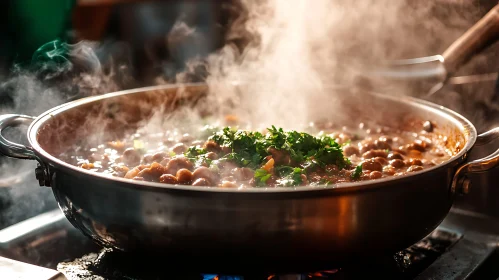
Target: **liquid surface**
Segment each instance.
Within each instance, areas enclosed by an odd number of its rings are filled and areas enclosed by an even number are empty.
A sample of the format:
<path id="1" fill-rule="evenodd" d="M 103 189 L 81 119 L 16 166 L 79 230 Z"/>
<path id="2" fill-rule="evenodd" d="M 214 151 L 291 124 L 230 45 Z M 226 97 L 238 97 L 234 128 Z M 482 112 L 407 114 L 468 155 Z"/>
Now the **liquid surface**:
<path id="1" fill-rule="evenodd" d="M 446 148 L 447 137 L 434 132 L 434 124 L 426 120 L 421 131 L 404 130 L 378 126 L 367 127 L 363 122 L 354 128 L 335 128 L 327 123 L 312 124 L 309 132 L 286 131 L 272 126 L 262 131 L 251 131 L 241 130 L 236 126 L 219 127 L 203 126 L 196 133 L 188 134 L 178 130 L 171 130 L 161 133 L 144 135 L 134 134 L 127 138 L 101 144 L 95 147 L 74 147 L 59 157 L 65 161 L 84 169 L 133 180 L 197 186 L 216 186 L 225 188 L 278 187 L 316 186 L 377 179 L 420 171 L 447 161 L 454 154 Z"/>

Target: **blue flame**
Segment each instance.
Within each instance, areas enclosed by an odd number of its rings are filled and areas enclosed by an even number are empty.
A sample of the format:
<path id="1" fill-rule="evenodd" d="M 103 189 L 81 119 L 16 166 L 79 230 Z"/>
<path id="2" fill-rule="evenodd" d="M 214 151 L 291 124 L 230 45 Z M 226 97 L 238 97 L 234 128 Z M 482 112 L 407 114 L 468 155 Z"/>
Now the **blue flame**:
<path id="1" fill-rule="evenodd" d="M 218 278 L 218 280 L 244 280 L 244 277 L 236 276 L 226 276 L 215 274 L 202 274 L 203 280 L 214 280 L 217 276 Z"/>

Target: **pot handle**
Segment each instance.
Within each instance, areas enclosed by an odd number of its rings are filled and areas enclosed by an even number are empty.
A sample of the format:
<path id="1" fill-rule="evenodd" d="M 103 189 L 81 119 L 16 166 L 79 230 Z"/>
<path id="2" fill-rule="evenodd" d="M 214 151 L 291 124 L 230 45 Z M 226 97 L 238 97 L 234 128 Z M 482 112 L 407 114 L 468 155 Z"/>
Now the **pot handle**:
<path id="1" fill-rule="evenodd" d="M 6 156 L 21 159 L 27 159 L 34 160 L 38 158 L 33 151 L 31 147 L 11 142 L 4 137 L 3 134 L 4 129 L 21 125 L 22 124 L 28 125 L 36 118 L 30 116 L 15 114 L 0 115 L 0 152 Z"/>
<path id="2" fill-rule="evenodd" d="M 481 19 L 450 46 L 442 54 L 444 66 L 449 74 L 453 73 L 457 68 L 464 63 L 475 54 L 493 43 L 499 39 L 499 4 L 497 4 Z"/>
<path id="3" fill-rule="evenodd" d="M 483 158 L 479 159 L 466 163 L 459 167 L 454 175 L 452 183 L 452 190 L 454 193 L 457 189 L 461 194 L 468 194 L 470 186 L 470 181 L 466 175 L 472 173 L 480 173 L 485 172 L 495 167 L 499 166 L 499 149 L 491 154 Z M 479 135 L 474 145 L 479 146 L 487 144 L 494 140 L 499 138 L 499 127 L 490 130 Z"/>

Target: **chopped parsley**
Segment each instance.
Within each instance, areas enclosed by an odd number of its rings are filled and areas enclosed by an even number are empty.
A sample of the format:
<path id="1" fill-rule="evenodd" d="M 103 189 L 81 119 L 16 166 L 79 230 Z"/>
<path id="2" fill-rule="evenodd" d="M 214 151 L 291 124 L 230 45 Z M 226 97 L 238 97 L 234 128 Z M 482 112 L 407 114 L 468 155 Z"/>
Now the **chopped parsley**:
<path id="1" fill-rule="evenodd" d="M 255 170 L 254 180 L 257 186 L 263 186 L 272 175 L 273 171 L 279 177 L 278 184 L 288 186 L 294 186 L 302 184 L 302 175 L 314 167 L 324 167 L 331 164 L 338 166 L 339 169 L 345 168 L 351 164 L 349 160 L 343 156 L 342 145 L 338 144 L 332 137 L 325 135 L 319 137 L 315 137 L 306 133 L 294 131 L 285 131 L 281 128 L 277 128 L 272 126 L 266 135 L 258 132 L 231 129 L 230 127 L 226 127 L 213 133 L 208 139 L 216 143 L 222 147 L 228 148 L 229 152 L 220 156 L 219 161 L 230 161 L 241 167 L 248 167 Z M 285 164 L 276 162 L 272 172 L 260 168 L 268 159 L 271 149 L 283 152 L 291 160 Z M 206 152 L 203 148 L 197 147 L 191 147 L 186 151 L 185 156 L 195 163 L 201 160 L 206 160 L 205 156 Z"/>
<path id="2" fill-rule="evenodd" d="M 360 177 L 362 173 L 362 165 L 358 165 L 355 169 L 353 173 L 352 172 L 351 176 L 353 179 L 357 179 L 360 178 Z"/>
<path id="3" fill-rule="evenodd" d="M 254 175 L 256 186 L 264 186 L 266 185 L 266 181 L 272 176 L 272 174 L 267 172 L 265 169 L 257 169 Z"/>

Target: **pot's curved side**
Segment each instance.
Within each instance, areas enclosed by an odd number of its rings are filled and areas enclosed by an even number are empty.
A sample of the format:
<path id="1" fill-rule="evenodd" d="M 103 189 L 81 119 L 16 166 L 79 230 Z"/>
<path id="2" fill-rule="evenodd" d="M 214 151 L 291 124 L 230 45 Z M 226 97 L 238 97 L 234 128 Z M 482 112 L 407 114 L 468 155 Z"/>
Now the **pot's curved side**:
<path id="1" fill-rule="evenodd" d="M 265 264 L 277 259 L 299 263 L 305 261 L 330 263 L 372 254 L 392 253 L 409 246 L 426 236 L 443 220 L 451 206 L 453 194 L 448 191 L 455 169 L 455 163 L 428 173 L 394 182 L 386 187 L 338 195 L 333 189 L 301 193 L 200 193 L 167 189 L 149 189 L 139 192 L 116 183 L 85 175 L 77 176 L 56 169 L 53 176 L 53 190 L 61 208 L 73 225 L 102 245 L 138 253 L 159 254 L 165 257 L 187 255 L 193 263 L 206 262 L 207 255 L 218 262 L 227 263 L 243 255 Z"/>

